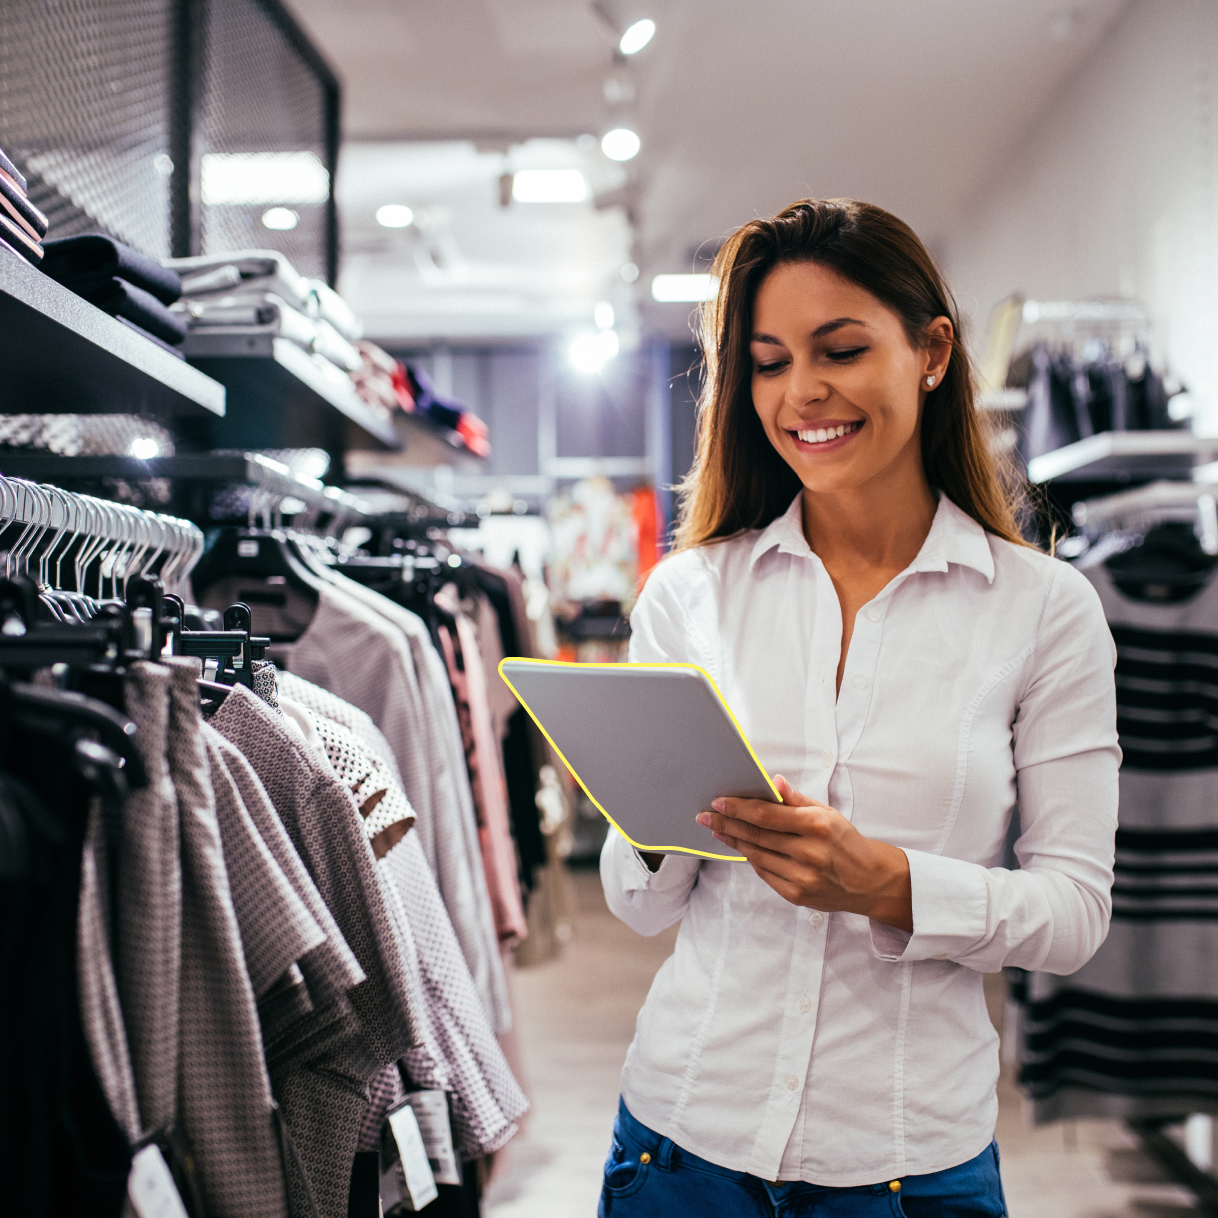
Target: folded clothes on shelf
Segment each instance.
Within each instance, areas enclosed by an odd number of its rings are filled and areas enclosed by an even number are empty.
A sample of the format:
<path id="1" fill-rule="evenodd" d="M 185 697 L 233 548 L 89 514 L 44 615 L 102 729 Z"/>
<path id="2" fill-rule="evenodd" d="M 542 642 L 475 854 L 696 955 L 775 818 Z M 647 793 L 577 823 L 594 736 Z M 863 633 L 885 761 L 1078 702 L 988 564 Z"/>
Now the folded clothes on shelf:
<path id="1" fill-rule="evenodd" d="M 45 248 L 46 256 L 42 268 L 48 275 L 86 299 L 93 299 L 95 295 L 113 295 L 112 280 L 120 280 L 153 297 L 163 305 L 170 305 L 181 296 L 181 279 L 176 273 L 163 267 L 158 261 L 104 234 L 88 234 L 47 242 Z"/>
<path id="2" fill-rule="evenodd" d="M 476 455 L 484 457 L 490 454 L 489 433 L 485 423 L 462 403 L 439 394 L 427 374 L 413 365 L 406 365 L 410 393 L 414 403 L 414 412 L 426 416 L 436 423 L 457 433 L 468 449 Z"/>
<path id="3" fill-rule="evenodd" d="M 408 395 L 400 394 L 398 388 L 399 370 L 403 385 L 405 381 L 404 370 L 400 364 L 378 346 L 366 340 L 356 343 L 361 359 L 361 369 L 352 372 L 352 380 L 360 397 L 369 404 L 391 411 L 400 409 L 413 411 L 413 402 Z"/>
<path id="4" fill-rule="evenodd" d="M 235 290 L 261 291 L 273 294 L 308 316 L 316 316 L 318 303 L 309 281 L 301 275 L 284 255 L 272 250 L 247 250 L 164 260 L 164 265 L 182 275 L 182 294 L 192 300 L 233 294 Z"/>
<path id="5" fill-rule="evenodd" d="M 338 293 L 323 281 L 311 278 L 308 282 L 316 301 L 317 316 L 325 321 L 347 341 L 354 343 L 363 337 L 363 324 Z"/>
<path id="6" fill-rule="evenodd" d="M 186 323 L 150 293 L 118 277 L 97 283 L 78 293 L 107 313 L 119 317 L 168 344 L 179 345 L 184 341 L 187 331 Z"/>
<path id="7" fill-rule="evenodd" d="M 35 265 L 42 263 L 44 255 L 41 239 L 45 236 L 48 226 L 47 218 L 27 199 L 27 181 L 8 157 L 0 149 L 0 240 L 7 248 Z"/>

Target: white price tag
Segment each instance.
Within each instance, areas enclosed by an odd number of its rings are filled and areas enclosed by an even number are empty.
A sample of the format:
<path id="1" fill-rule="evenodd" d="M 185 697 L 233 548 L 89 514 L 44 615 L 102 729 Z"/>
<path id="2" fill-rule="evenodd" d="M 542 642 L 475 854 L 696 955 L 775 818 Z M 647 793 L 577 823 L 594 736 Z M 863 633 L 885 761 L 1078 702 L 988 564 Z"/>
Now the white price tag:
<path id="1" fill-rule="evenodd" d="M 447 1094 L 439 1089 L 409 1092 L 406 1098 L 414 1112 L 434 1177 L 438 1184 L 458 1185 L 462 1183 L 461 1168 L 454 1149 L 449 1116 Z"/>
<path id="2" fill-rule="evenodd" d="M 147 1145 L 133 1156 L 128 1182 L 128 1197 L 139 1218 L 188 1218 L 171 1173 L 158 1146 Z"/>
<path id="3" fill-rule="evenodd" d="M 437 1198 L 439 1194 L 416 1118 L 412 1107 L 404 1105 L 389 1113 L 387 1118 L 399 1153 L 402 1173 L 409 1196 L 400 1198 L 403 1204 L 409 1210 L 418 1211 Z"/>

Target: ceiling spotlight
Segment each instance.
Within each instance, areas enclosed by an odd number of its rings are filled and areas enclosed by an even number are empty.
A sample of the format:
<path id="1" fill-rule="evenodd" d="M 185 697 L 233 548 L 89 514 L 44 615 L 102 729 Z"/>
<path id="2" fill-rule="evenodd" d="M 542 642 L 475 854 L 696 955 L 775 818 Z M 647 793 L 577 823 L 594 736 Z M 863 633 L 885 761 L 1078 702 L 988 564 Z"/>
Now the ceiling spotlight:
<path id="1" fill-rule="evenodd" d="M 638 266 L 632 262 L 627 262 L 620 268 L 620 275 L 623 281 L 627 283 L 634 283 L 638 279 L 640 272 Z"/>
<path id="2" fill-rule="evenodd" d="M 415 218 L 413 210 L 407 206 L 399 204 L 387 204 L 378 208 L 375 214 L 375 218 L 378 224 L 387 228 L 404 228 L 410 226 Z"/>
<path id="3" fill-rule="evenodd" d="M 637 155 L 641 147 L 641 142 L 638 135 L 633 131 L 627 128 L 616 128 L 606 133 L 603 137 L 601 143 L 602 152 L 610 159 L 621 162 L 629 160 Z"/>
<path id="4" fill-rule="evenodd" d="M 655 22 L 650 19 L 642 19 L 632 24 L 623 34 L 619 44 L 619 49 L 623 55 L 632 55 L 643 49 L 652 39 L 656 29 Z"/>
<path id="5" fill-rule="evenodd" d="M 512 197 L 516 202 L 535 203 L 582 203 L 588 196 L 588 185 L 583 173 L 575 169 L 553 169 L 549 170 L 520 170 L 515 173 L 512 188 Z"/>
<path id="6" fill-rule="evenodd" d="M 300 220 L 297 212 L 289 208 L 283 207 L 273 207 L 264 212 L 261 217 L 261 221 L 264 227 L 272 230 L 287 231 L 294 229 Z"/>
<path id="7" fill-rule="evenodd" d="M 608 330 L 613 328 L 615 317 L 613 305 L 607 301 L 601 301 L 594 307 L 594 322 L 600 330 Z"/>
<path id="8" fill-rule="evenodd" d="M 608 361 L 618 354 L 620 346 L 618 337 L 612 329 L 595 332 L 586 332 L 577 336 L 571 343 L 568 350 L 570 362 L 576 370 L 586 375 L 591 375 L 600 371 Z"/>
<path id="9" fill-rule="evenodd" d="M 141 460 L 150 460 L 160 455 L 160 443 L 153 437 L 136 437 L 130 442 L 129 452 L 132 457 Z"/>
<path id="10" fill-rule="evenodd" d="M 718 290 L 718 278 L 709 274 L 694 274 L 662 274 L 654 276 L 651 286 L 652 300 L 663 303 L 699 303 L 711 299 Z"/>

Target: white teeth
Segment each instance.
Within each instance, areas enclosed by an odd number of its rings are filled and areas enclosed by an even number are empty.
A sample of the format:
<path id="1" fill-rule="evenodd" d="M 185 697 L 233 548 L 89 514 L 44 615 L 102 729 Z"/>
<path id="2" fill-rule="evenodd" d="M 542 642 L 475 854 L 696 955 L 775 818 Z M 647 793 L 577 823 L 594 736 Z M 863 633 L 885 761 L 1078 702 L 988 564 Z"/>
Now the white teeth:
<path id="1" fill-rule="evenodd" d="M 832 428 L 824 428 L 799 430 L 795 433 L 801 442 L 811 444 L 822 443 L 853 433 L 861 426 L 861 422 L 838 425 Z"/>

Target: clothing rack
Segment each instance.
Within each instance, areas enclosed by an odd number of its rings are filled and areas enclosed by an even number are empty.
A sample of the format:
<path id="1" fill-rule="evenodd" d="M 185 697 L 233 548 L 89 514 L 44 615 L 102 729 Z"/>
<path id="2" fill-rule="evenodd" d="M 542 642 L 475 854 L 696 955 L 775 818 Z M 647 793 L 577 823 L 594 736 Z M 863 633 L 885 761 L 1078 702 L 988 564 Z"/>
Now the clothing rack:
<path id="1" fill-rule="evenodd" d="M 1078 502 L 1071 508 L 1074 522 L 1081 532 L 1090 539 L 1112 532 L 1139 532 L 1154 524 L 1167 521 L 1196 522 L 1200 547 L 1205 553 L 1218 556 L 1218 484 L 1207 482 L 1187 482 L 1157 481 L 1147 486 L 1103 497 Z"/>

